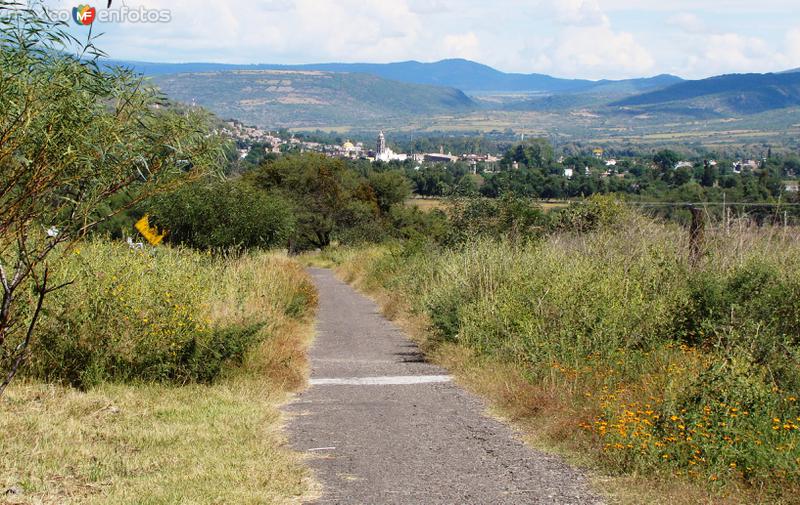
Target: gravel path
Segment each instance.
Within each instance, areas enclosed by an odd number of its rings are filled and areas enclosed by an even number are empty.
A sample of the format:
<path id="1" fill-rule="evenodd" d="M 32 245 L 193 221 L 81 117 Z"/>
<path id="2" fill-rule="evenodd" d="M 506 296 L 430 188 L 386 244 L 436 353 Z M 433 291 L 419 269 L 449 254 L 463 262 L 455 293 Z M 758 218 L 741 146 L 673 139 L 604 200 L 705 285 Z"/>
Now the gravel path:
<path id="1" fill-rule="evenodd" d="M 424 362 L 416 346 L 399 329 L 380 314 L 377 305 L 335 278 L 329 270 L 311 269 L 320 297 L 317 338 L 312 350 L 312 386 L 287 408 L 292 418 L 288 429 L 295 449 L 309 453 L 311 465 L 324 488 L 319 504 L 598 504 L 602 501 L 587 489 L 586 478 L 558 458 L 527 448 L 509 427 L 484 415 L 485 406 L 480 400 L 451 383 L 445 370 Z"/>

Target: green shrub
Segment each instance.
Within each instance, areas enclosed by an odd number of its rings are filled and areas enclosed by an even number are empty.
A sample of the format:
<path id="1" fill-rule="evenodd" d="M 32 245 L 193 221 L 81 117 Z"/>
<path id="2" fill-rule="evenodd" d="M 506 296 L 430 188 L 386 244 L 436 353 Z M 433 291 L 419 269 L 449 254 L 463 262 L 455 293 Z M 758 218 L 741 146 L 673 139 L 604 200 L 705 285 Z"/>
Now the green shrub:
<path id="1" fill-rule="evenodd" d="M 605 226 L 609 226 L 624 220 L 631 213 L 627 206 L 613 195 L 594 195 L 589 198 L 573 204 L 568 208 L 558 212 L 555 217 L 555 225 L 556 229 L 563 231 L 588 232 Z"/>
<path id="2" fill-rule="evenodd" d="M 415 240 L 426 240 L 438 243 L 442 241 L 450 231 L 450 224 L 445 214 L 439 210 L 425 212 L 415 207 L 398 206 L 391 207 L 388 217 L 390 224 L 390 229 L 395 238 Z"/>
<path id="3" fill-rule="evenodd" d="M 295 227 L 295 219 L 290 205 L 282 197 L 259 190 L 246 183 L 234 181 L 221 181 L 212 183 L 198 183 L 183 187 L 154 201 L 150 208 L 154 223 L 167 232 L 167 241 L 173 244 L 184 245 L 203 250 L 219 250 L 265 248 L 285 246 Z"/>
<path id="4" fill-rule="evenodd" d="M 85 388 L 104 382 L 156 381 L 178 383 L 215 381 L 227 367 L 240 364 L 248 351 L 268 334 L 269 313 L 263 313 L 259 317 L 243 316 L 221 321 L 213 317 L 216 301 L 225 291 L 219 284 L 232 283 L 235 290 L 257 290 L 257 286 L 234 268 L 235 261 L 216 258 L 187 250 L 163 248 L 143 251 L 131 250 L 126 244 L 91 242 L 79 246 L 67 259 L 67 266 L 59 274 L 62 279 L 76 281 L 69 288 L 54 293 L 48 303 L 26 374 L 53 382 L 62 382 Z M 302 286 L 287 291 L 282 311 L 300 314 L 312 303 Z M 245 295 L 231 294 L 236 304 L 247 304 Z"/>
<path id="5" fill-rule="evenodd" d="M 450 233 L 446 240 L 448 244 L 453 245 L 471 241 L 479 237 L 488 237 L 498 239 L 505 239 L 517 242 L 540 238 L 549 228 L 549 220 L 540 206 L 530 199 L 516 197 L 511 194 L 507 194 L 498 199 L 480 198 L 453 199 L 448 207 L 450 222 Z"/>
<path id="6" fill-rule="evenodd" d="M 372 204 L 366 202 L 355 200 L 346 203 L 340 211 L 339 217 L 337 238 L 341 244 L 353 245 L 379 242 L 388 238 L 389 234 L 387 227 L 376 211 Z"/>

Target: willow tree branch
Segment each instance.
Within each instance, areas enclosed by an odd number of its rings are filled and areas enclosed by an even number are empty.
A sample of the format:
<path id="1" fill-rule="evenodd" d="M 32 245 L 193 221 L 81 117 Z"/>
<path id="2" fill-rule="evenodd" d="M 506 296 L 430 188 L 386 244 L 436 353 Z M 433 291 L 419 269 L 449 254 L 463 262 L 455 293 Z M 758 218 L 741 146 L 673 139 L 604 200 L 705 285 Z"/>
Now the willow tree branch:
<path id="1" fill-rule="evenodd" d="M 47 287 L 49 272 L 49 268 L 45 266 L 41 284 L 38 287 L 38 295 L 36 308 L 33 314 L 23 341 L 17 348 L 17 355 L 4 381 L 0 386 L 0 397 L 2 397 L 6 389 L 14 378 L 27 356 L 27 351 L 30 345 L 35 327 L 41 313 L 45 298 L 50 291 Z"/>

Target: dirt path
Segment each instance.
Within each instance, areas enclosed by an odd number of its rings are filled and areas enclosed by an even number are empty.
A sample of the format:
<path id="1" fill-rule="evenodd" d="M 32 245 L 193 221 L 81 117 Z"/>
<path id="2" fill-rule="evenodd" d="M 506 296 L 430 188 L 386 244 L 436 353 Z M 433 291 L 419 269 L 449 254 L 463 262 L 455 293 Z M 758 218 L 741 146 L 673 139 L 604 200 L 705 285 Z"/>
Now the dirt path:
<path id="1" fill-rule="evenodd" d="M 310 462 L 324 488 L 320 504 L 594 504 L 602 502 L 587 489 L 583 475 L 557 458 L 526 448 L 511 429 L 481 413 L 486 409 L 482 402 L 450 382 L 446 371 L 424 362 L 415 345 L 395 326 L 380 315 L 377 305 L 335 278 L 329 270 L 310 270 L 321 295 L 317 339 L 312 350 L 312 386 L 287 408 L 291 412 L 290 435 L 296 449 L 311 454 Z"/>

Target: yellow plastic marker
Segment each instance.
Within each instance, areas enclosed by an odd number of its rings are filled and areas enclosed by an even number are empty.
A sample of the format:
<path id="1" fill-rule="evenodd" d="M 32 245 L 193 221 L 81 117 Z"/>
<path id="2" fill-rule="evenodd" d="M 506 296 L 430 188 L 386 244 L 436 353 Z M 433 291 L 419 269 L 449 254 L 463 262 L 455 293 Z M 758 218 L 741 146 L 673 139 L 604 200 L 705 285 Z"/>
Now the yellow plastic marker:
<path id="1" fill-rule="evenodd" d="M 163 240 L 167 233 L 165 232 L 159 234 L 159 230 L 155 227 L 151 227 L 149 220 L 149 216 L 146 215 L 134 225 L 135 227 L 146 240 L 153 246 L 158 246 Z"/>

